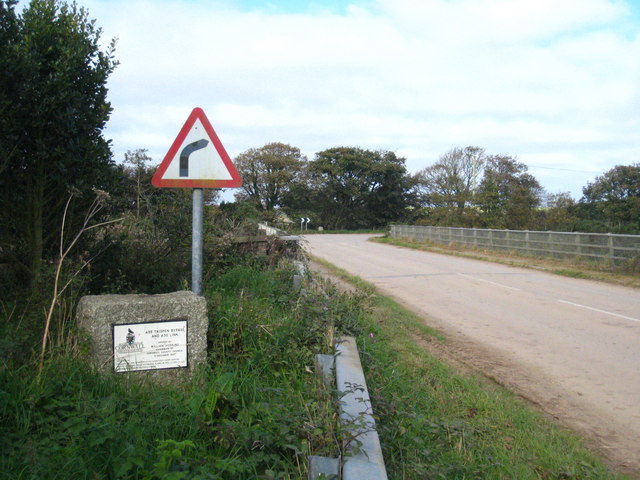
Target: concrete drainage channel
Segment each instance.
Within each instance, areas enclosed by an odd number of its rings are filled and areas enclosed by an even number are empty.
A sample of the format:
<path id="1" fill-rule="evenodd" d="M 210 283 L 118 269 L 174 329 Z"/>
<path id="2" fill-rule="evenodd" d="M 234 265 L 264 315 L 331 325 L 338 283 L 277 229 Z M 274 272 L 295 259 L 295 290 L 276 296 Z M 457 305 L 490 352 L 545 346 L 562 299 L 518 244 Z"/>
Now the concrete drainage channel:
<path id="1" fill-rule="evenodd" d="M 334 371 L 338 391 L 342 392 L 340 418 L 353 438 L 346 447 L 347 456 L 341 459 L 313 456 L 309 458 L 309 480 L 342 478 L 344 480 L 387 480 L 387 476 L 379 438 L 376 429 L 370 400 L 355 338 L 351 337 L 344 337 L 336 342 L 336 355 L 316 355 L 316 367 L 321 373 L 325 382 L 329 386 L 333 383 Z M 339 473 L 342 465 L 342 477 Z"/>

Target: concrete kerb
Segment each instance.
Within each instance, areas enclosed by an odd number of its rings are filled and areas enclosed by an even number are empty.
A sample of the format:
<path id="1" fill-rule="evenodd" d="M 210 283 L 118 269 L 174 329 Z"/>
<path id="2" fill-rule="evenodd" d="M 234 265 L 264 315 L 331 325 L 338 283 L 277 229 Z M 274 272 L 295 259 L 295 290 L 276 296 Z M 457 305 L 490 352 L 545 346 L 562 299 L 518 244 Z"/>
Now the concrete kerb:
<path id="1" fill-rule="evenodd" d="M 326 354 L 317 354 L 315 360 L 315 364 L 316 372 L 319 372 L 322 376 L 323 384 L 329 389 L 332 385 L 334 377 L 335 363 L 335 356 Z"/>
<path id="2" fill-rule="evenodd" d="M 332 370 L 335 370 L 337 389 L 342 393 L 340 418 L 352 438 L 345 447 L 348 455 L 342 461 L 342 480 L 387 480 L 387 475 L 383 457 L 366 383 L 355 339 L 351 337 L 344 337 L 336 344 L 336 355 L 316 355 L 316 367 L 322 375 L 325 384 L 332 382 Z M 322 474 L 327 478 L 337 478 L 338 472 L 335 468 L 337 458 L 330 461 L 324 457 L 309 457 L 309 480 L 315 480 Z"/>
<path id="3" fill-rule="evenodd" d="M 294 291 L 299 291 L 302 296 L 305 296 L 307 293 L 303 287 L 304 281 L 305 276 L 307 272 L 307 266 L 301 261 L 297 260 L 293 260 L 293 264 L 297 272 L 297 273 L 293 275 L 292 286 Z"/>
<path id="4" fill-rule="evenodd" d="M 315 360 L 315 370 L 321 375 L 325 387 L 330 388 L 334 380 L 334 373 L 338 392 L 342 392 L 340 418 L 352 438 L 345 447 L 347 455 L 345 458 L 339 459 L 317 456 L 309 456 L 308 480 L 326 479 L 359 480 L 388 480 L 382 451 L 373 416 L 373 412 L 355 338 L 349 336 L 340 338 L 336 343 L 334 355 L 317 354 Z M 306 266 L 301 262 L 295 262 L 301 277 L 306 272 Z"/>
<path id="5" fill-rule="evenodd" d="M 347 452 L 352 454 L 344 459 L 342 471 L 343 479 L 348 480 L 366 479 L 371 480 L 387 480 L 387 476 L 381 447 L 373 416 L 373 412 L 355 338 L 351 337 L 344 337 L 336 344 L 336 377 L 338 391 L 345 393 L 341 400 L 341 418 L 350 431 L 353 438 L 347 446 Z"/>
<path id="6" fill-rule="evenodd" d="M 308 480 L 316 480 L 320 479 L 327 480 L 335 480 L 339 478 L 340 470 L 340 459 L 318 456 L 309 456 L 309 465 Z"/>

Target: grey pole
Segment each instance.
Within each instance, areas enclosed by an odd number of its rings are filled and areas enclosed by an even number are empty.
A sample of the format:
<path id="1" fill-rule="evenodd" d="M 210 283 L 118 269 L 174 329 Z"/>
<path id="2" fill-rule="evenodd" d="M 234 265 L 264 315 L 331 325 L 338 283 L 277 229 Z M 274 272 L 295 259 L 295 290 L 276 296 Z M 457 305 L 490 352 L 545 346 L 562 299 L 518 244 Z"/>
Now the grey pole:
<path id="1" fill-rule="evenodd" d="M 193 205 L 192 228 L 192 291 L 198 295 L 202 295 L 202 275 L 203 253 L 203 188 L 197 188 L 193 190 Z"/>

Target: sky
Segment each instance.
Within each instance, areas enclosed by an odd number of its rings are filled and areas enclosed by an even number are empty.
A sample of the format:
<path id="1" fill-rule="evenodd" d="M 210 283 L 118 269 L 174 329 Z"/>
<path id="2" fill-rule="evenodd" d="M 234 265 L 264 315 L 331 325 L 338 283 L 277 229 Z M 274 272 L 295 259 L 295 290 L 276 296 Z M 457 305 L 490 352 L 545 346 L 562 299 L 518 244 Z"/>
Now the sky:
<path id="1" fill-rule="evenodd" d="M 352 146 L 375 150 L 389 150 L 404 158 L 410 174 L 436 163 L 439 157 L 454 147 L 479 146 L 489 154 L 511 155 L 524 163 L 549 193 L 569 192 L 578 200 L 585 185 L 615 166 L 640 162 L 640 0 L 78 0 L 103 31 L 103 45 L 117 38 L 115 57 L 120 63 L 107 83 L 113 112 L 104 134 L 111 140 L 115 161 L 122 161 L 125 151 L 145 148 L 157 164 L 162 160 L 194 106 L 203 109 L 232 159 L 243 151 L 279 141 L 299 148 L 311 160 L 318 151 L 339 146 Z"/>

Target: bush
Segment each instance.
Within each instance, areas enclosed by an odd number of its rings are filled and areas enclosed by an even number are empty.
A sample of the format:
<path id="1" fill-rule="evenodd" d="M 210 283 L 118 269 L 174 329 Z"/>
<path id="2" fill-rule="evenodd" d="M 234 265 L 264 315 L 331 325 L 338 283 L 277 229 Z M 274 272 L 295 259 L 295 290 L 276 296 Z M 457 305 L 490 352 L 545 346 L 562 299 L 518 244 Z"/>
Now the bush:
<path id="1" fill-rule="evenodd" d="M 95 293 L 145 293 L 149 294 L 162 293 L 178 290 L 189 275 L 191 257 L 190 250 L 190 235 L 183 235 L 182 237 L 168 236 L 166 230 L 157 226 L 148 218 L 137 218 L 128 214 L 123 222 L 110 226 L 96 241 L 91 250 L 103 253 L 96 257 L 91 267 L 92 280 L 88 290 Z"/>

